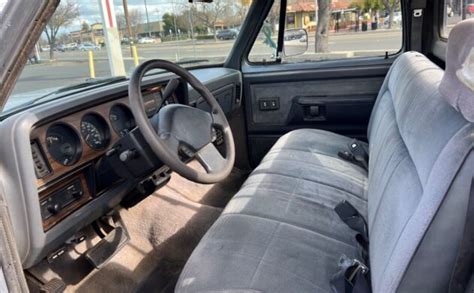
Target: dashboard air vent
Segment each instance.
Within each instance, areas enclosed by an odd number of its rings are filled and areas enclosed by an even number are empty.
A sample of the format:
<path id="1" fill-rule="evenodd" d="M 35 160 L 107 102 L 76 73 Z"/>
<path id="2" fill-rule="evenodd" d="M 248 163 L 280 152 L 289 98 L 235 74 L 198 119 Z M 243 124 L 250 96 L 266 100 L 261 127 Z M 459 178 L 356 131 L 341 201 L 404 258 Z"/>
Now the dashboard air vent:
<path id="1" fill-rule="evenodd" d="M 32 141 L 31 143 L 32 155 L 34 163 L 36 177 L 39 179 L 45 177 L 51 173 L 51 171 L 48 165 L 37 141 Z"/>

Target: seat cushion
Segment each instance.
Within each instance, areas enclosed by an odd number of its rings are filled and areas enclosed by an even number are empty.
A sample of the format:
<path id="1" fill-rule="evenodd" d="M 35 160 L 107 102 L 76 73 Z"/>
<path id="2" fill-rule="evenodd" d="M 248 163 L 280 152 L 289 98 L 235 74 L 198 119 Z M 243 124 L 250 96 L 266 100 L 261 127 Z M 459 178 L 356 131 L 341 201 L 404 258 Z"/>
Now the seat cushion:
<path id="1" fill-rule="evenodd" d="M 335 205 L 344 199 L 352 203 L 363 215 L 367 214 L 366 192 L 367 188 L 367 173 L 362 168 L 338 158 L 337 153 L 347 148 L 350 138 L 323 131 L 306 129 L 291 132 L 281 138 L 270 151 L 244 184 L 241 189 L 228 204 L 222 215 L 211 228 L 193 253 L 182 274 L 176 288 L 177 292 L 236 291 L 243 290 L 273 292 L 283 292 L 330 291 L 329 279 L 337 270 L 338 260 L 342 253 L 352 257 L 358 257 L 358 249 L 354 237 L 354 232 L 341 221 L 333 209 Z"/>

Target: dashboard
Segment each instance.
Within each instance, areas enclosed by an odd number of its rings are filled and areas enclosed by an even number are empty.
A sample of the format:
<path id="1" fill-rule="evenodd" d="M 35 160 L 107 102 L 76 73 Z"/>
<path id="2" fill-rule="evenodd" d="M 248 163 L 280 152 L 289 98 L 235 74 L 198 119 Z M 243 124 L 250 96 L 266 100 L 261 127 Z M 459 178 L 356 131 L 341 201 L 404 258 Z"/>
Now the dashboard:
<path id="1" fill-rule="evenodd" d="M 109 184 L 102 185 L 97 175 L 97 162 L 103 157 L 106 152 L 122 138 L 127 136 L 136 126 L 134 118 L 128 104 L 128 97 L 123 97 L 72 114 L 35 127 L 31 132 L 31 140 L 32 154 L 36 177 L 36 184 L 40 193 L 39 197 L 44 230 L 47 231 L 60 221 L 92 199 L 100 194 Z M 161 99 L 163 86 L 157 86 L 143 90 L 143 97 L 147 116 L 152 117 L 162 105 Z M 78 169 L 81 170 L 66 180 L 58 180 Z M 167 103 L 177 103 L 178 100 L 174 94 Z"/>
<path id="2" fill-rule="evenodd" d="M 17 245 L 24 268 L 31 267 L 55 251 L 82 229 L 103 215 L 131 198 L 135 203 L 142 199 L 137 187 L 144 182 L 152 180 L 157 189 L 168 181 L 155 178 L 166 179 L 170 172 L 151 150 L 141 135 L 129 106 L 127 81 L 75 94 L 63 99 L 43 104 L 12 116 L 3 121 L 0 126 L 0 152 L 2 184 L 12 219 Z M 191 72 L 211 91 L 228 115 L 240 107 L 241 95 L 241 75 L 238 71 L 221 68 L 195 70 Z M 162 90 L 173 76 L 168 73 L 144 80 L 142 89 L 145 111 L 149 117 L 154 116 L 162 106 Z M 181 103 L 206 109 L 199 95 L 185 84 L 181 83 L 167 103 Z"/>

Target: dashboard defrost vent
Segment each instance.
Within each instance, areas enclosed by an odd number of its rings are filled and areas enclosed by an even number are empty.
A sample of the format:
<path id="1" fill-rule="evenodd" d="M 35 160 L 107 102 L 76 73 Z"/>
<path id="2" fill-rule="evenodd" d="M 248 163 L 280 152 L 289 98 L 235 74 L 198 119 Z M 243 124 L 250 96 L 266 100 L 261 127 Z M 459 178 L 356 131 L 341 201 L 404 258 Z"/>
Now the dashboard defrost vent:
<path id="1" fill-rule="evenodd" d="M 51 173 L 51 171 L 47 163 L 44 155 L 37 141 L 36 140 L 31 142 L 32 155 L 34 163 L 36 177 L 39 179 L 45 177 Z"/>

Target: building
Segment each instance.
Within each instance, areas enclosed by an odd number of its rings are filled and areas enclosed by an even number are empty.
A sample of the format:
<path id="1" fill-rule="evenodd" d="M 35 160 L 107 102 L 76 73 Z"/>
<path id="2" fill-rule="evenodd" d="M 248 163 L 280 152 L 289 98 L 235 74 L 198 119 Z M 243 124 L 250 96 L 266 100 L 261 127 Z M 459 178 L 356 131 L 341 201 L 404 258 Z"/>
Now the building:
<path id="1" fill-rule="evenodd" d="M 315 0 L 295 0 L 289 2 L 287 6 L 286 19 L 286 29 L 304 28 L 308 31 L 313 31 L 316 29 L 317 21 L 317 8 Z M 352 7 L 354 0 L 331 0 L 331 14 L 329 26 L 331 30 L 337 31 L 340 29 L 353 29 L 356 25 L 358 14 L 357 10 Z"/>
<path id="2" fill-rule="evenodd" d="M 102 23 L 93 23 L 95 24 L 91 24 L 89 30 L 87 31 L 84 30 L 72 31 L 69 33 L 69 37 L 71 42 L 79 43 L 83 43 L 87 42 L 92 43 L 98 45 L 103 44 L 105 43 L 103 27 Z"/>
<path id="3" fill-rule="evenodd" d="M 164 24 L 162 21 L 152 21 L 154 22 L 145 23 L 147 22 L 138 24 L 135 30 L 136 34 L 138 38 L 151 36 L 152 37 L 161 37 L 163 33 L 164 29 L 163 30 Z"/>

